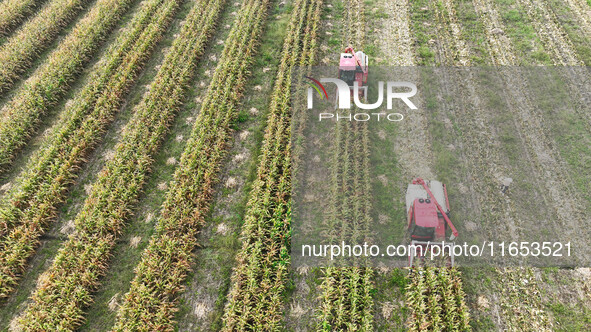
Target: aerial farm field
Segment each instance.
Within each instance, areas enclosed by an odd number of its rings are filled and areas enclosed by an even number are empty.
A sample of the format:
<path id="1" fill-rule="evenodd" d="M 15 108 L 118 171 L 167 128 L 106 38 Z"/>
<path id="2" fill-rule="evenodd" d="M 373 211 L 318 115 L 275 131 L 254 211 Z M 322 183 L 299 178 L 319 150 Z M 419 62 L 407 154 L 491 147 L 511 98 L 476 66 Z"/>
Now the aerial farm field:
<path id="1" fill-rule="evenodd" d="M 378 129 L 365 122 L 335 121 L 334 154 L 323 156 L 333 162 L 322 184 L 336 195 L 326 206 L 330 240 L 366 241 L 372 217 L 393 230 L 396 238 L 408 238 L 405 193 L 414 178 L 445 182 L 451 218 L 460 234 L 473 233 L 480 240 L 489 238 L 524 241 L 529 236 L 570 240 L 574 250 L 591 257 L 591 71 L 591 0 L 0 0 L 0 331 L 578 331 L 591 331 L 591 265 L 543 266 L 463 265 L 460 256 L 452 267 L 421 264 L 403 268 L 383 266 L 294 266 L 291 248 L 293 198 L 302 150 L 291 138 L 306 131 L 304 106 L 292 97 L 302 79 L 295 72 L 311 72 L 315 66 L 337 66 L 348 46 L 368 57 L 369 81 L 375 76 L 370 68 L 421 67 L 423 74 L 434 68 L 498 68 L 505 88 L 485 84 L 475 70 L 458 81 L 451 71 L 432 71 L 448 82 L 450 98 L 421 99 L 417 110 L 404 112 L 404 120 Z M 561 102 L 530 96 L 529 91 L 551 89 Z M 420 91 L 426 91 L 433 79 L 416 77 Z M 384 200 L 369 199 L 377 191 Z"/>

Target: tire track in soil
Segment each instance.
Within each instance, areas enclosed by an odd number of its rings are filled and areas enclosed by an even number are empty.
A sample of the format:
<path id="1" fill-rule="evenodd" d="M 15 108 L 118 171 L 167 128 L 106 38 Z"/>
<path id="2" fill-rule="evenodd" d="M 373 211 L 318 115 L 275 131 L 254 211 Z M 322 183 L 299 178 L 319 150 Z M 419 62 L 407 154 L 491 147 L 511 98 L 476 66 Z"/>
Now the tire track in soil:
<path id="1" fill-rule="evenodd" d="M 513 201 L 506 195 L 499 195 L 497 188 L 494 184 L 499 182 L 501 177 L 510 173 L 499 147 L 495 142 L 499 142 L 498 133 L 491 131 L 487 125 L 491 120 L 474 89 L 475 80 L 471 72 L 471 78 L 468 84 L 464 84 L 460 90 L 467 91 L 470 98 L 470 103 L 474 106 L 471 113 L 466 113 L 460 107 L 455 110 L 454 118 L 462 118 L 465 132 L 463 136 L 466 146 L 464 151 L 468 158 L 464 160 L 471 164 L 468 168 L 474 179 L 479 179 L 473 183 L 479 194 L 480 205 L 487 208 L 482 210 L 486 220 L 494 220 L 493 224 L 506 226 L 502 235 L 507 238 L 512 238 L 519 230 L 520 221 Z M 497 269 L 502 284 L 512 281 L 528 285 L 530 287 L 505 287 L 500 290 L 511 289 L 511 293 L 501 293 L 501 309 L 506 317 L 496 317 L 496 322 L 500 329 L 504 325 L 503 319 L 509 318 L 508 324 L 519 323 L 531 323 L 523 319 L 526 315 L 514 316 L 509 313 L 509 308 L 514 309 L 510 312 L 518 314 L 519 310 L 514 310 L 515 305 L 519 305 L 519 301 L 515 301 L 520 292 L 526 291 L 535 298 L 539 291 L 531 274 L 526 270 L 521 269 L 501 271 Z M 457 16 L 455 12 L 453 3 L 449 0 L 444 0 L 443 4 L 446 14 L 435 8 L 439 22 L 452 28 L 443 30 L 441 35 L 444 42 L 451 37 L 456 49 L 455 54 L 461 54 L 464 49 L 466 58 L 470 53 L 458 39 L 462 38 L 461 28 L 457 30 Z M 540 324 L 536 323 L 526 327 L 538 330 L 542 330 L 552 325 L 546 315 L 540 308 L 538 302 L 532 305 L 522 306 L 523 312 L 536 315 Z M 461 58 L 448 60 L 454 64 L 462 63 Z M 499 307 L 495 304 L 494 312 L 500 312 Z M 479 170 L 479 174 L 474 174 L 474 170 Z M 507 53 L 504 58 L 511 58 Z"/>

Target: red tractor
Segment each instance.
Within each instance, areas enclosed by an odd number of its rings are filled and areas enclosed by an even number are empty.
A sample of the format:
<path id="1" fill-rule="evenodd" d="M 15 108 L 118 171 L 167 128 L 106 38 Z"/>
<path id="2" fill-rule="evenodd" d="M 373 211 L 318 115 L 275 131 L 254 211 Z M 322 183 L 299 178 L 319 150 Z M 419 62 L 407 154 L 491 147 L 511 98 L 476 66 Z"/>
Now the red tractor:
<path id="1" fill-rule="evenodd" d="M 406 196 L 406 205 L 408 216 L 408 228 L 411 240 L 411 245 L 419 246 L 423 249 L 409 255 L 409 266 L 413 267 L 413 261 L 415 256 L 422 257 L 435 246 L 439 246 L 439 252 L 444 252 L 445 247 L 453 245 L 451 242 L 443 243 L 446 239 L 446 231 L 448 228 L 452 231 L 448 241 L 453 241 L 459 234 L 450 219 L 450 208 L 445 184 L 434 180 L 428 181 L 418 178 L 413 180 L 412 184 L 408 185 Z M 449 263 L 453 266 L 454 262 L 451 250 L 448 250 L 449 254 Z"/>
<path id="2" fill-rule="evenodd" d="M 363 97 L 367 103 L 367 86 L 369 65 L 368 67 L 369 60 L 368 56 L 362 51 L 355 52 L 352 47 L 347 47 L 343 53 L 341 53 L 338 78 L 346 82 L 351 90 L 351 96 L 353 96 L 353 90 L 354 82 L 357 82 L 359 87 L 359 98 Z"/>

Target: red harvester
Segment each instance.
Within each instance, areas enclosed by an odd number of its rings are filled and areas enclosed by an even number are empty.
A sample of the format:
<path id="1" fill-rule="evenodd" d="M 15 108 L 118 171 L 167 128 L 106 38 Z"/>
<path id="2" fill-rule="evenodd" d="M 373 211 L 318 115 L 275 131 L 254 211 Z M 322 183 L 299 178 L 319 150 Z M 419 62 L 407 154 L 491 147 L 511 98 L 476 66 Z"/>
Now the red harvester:
<path id="1" fill-rule="evenodd" d="M 423 256 L 434 246 L 450 246 L 454 244 L 450 242 L 443 243 L 446 238 L 446 231 L 448 227 L 451 231 L 449 241 L 453 241 L 459 234 L 450 219 L 450 208 L 445 184 L 434 180 L 428 181 L 418 178 L 413 180 L 412 184 L 408 185 L 406 196 L 406 205 L 408 216 L 408 230 L 410 231 L 411 245 L 421 246 Z M 415 256 L 421 256 L 419 252 L 409 255 L 409 266 L 413 267 L 413 261 Z M 453 255 L 449 255 L 449 264 L 453 266 L 454 262 Z M 440 248 L 442 253 L 445 248 Z"/>
<path id="2" fill-rule="evenodd" d="M 367 86 L 369 65 L 368 67 L 369 60 L 368 56 L 362 51 L 355 52 L 352 47 L 347 47 L 343 53 L 341 53 L 338 78 L 346 82 L 351 90 L 351 96 L 353 96 L 353 90 L 354 82 L 357 82 L 359 87 L 359 98 L 363 97 L 367 102 Z"/>

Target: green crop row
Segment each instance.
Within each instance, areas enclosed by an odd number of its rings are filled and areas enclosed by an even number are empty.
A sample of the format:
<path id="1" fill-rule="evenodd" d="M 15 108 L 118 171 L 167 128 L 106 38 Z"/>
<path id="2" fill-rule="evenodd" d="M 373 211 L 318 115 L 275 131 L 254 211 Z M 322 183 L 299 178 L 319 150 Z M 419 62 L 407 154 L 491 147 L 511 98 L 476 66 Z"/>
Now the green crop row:
<path id="1" fill-rule="evenodd" d="M 466 331 L 470 330 L 468 309 L 464 300 L 465 295 L 462 289 L 462 284 L 458 270 L 454 268 L 445 268 L 424 267 L 411 270 L 410 282 L 407 287 L 407 305 L 411 312 L 411 314 L 407 323 L 409 331 Z"/>
<path id="2" fill-rule="evenodd" d="M 370 195 L 371 191 L 369 159 L 369 133 L 366 123 L 336 122 L 334 130 L 333 160 L 331 164 L 331 193 L 332 200 L 328 227 L 331 231 L 328 237 L 328 243 L 339 243 L 343 241 L 350 243 L 359 243 L 365 240 L 369 234 L 371 207 Z M 365 267 L 358 267 L 337 266 L 323 269 L 321 289 L 321 303 L 318 313 L 318 331 L 374 331 L 374 326 L 373 269 Z M 346 1 L 344 8 L 345 28 L 342 47 L 352 46 L 356 50 L 360 50 L 364 44 L 366 24 L 363 0 Z M 362 266 L 366 263 L 358 262 Z"/>
<path id="3" fill-rule="evenodd" d="M 21 22 L 28 15 L 39 5 L 40 0 L 7 0 L 0 2 L 0 36 L 6 35 L 10 33 L 15 26 Z"/>
<path id="4" fill-rule="evenodd" d="M 372 296 L 373 284 L 371 280 L 373 272 L 367 268 L 351 267 L 329 267 L 324 270 L 323 281 L 321 285 L 322 292 L 321 299 L 321 306 L 319 312 L 319 331 L 374 331 L 373 320 L 373 300 Z"/>
<path id="5" fill-rule="evenodd" d="M 11 162 L 16 152 L 25 145 L 43 114 L 63 96 L 68 89 L 71 82 L 76 78 L 99 45 L 120 20 L 122 16 L 136 0 L 98 0 L 91 10 L 74 28 L 48 57 L 46 61 L 32 74 L 16 92 L 13 98 L 5 104 L 0 112 L 2 116 L 0 120 L 0 172 L 4 171 Z M 7 63 L 24 55 L 10 53 L 6 59 Z M 0 66 L 4 66 L 5 59 L 0 55 Z M 9 42 L 3 46 L 11 48 L 16 47 Z M 21 31 L 28 31 L 27 23 Z M 36 31 L 36 35 L 48 33 Z M 27 44 L 24 40 L 16 44 Z"/>
<path id="6" fill-rule="evenodd" d="M 178 1 L 149 0 L 145 4 L 113 45 L 95 67 L 90 75 L 89 84 L 84 87 L 67 106 L 37 153 L 33 156 L 9 193 L 2 197 L 0 212 L 0 235 L 4 251 L 0 262 L 11 256 L 16 264 L 17 256 L 11 250 L 17 252 L 20 258 L 17 264 L 2 270 L 0 281 L 0 297 L 7 296 L 16 284 L 18 275 L 25 266 L 26 258 L 32 253 L 28 251 L 21 252 L 22 245 L 30 246 L 25 239 L 32 239 L 40 235 L 56 214 L 56 207 L 64 198 L 69 185 L 75 180 L 78 168 L 84 163 L 84 158 L 100 140 L 104 131 L 119 108 L 125 94 L 133 82 L 168 25 L 177 6 Z M 38 225 L 34 232 L 26 235 L 21 230 L 32 225 Z M 24 235 L 19 240 L 17 235 Z"/>
<path id="7" fill-rule="evenodd" d="M 173 331 L 175 327 L 174 316 L 178 294 L 182 289 L 183 280 L 191 268 L 193 250 L 197 247 L 196 235 L 205 222 L 215 184 L 218 180 L 218 173 L 226 154 L 227 147 L 232 135 L 232 126 L 237 118 L 239 102 L 252 66 L 259 41 L 265 24 L 269 0 L 250 0 L 244 2 L 237 14 L 236 21 L 226 40 L 223 52 L 215 71 L 197 118 L 175 174 L 158 220 L 155 234 L 150 240 L 135 271 L 136 274 L 131 284 L 131 288 L 118 312 L 115 331 Z"/>
<path id="8" fill-rule="evenodd" d="M 33 61 L 39 57 L 40 53 L 48 47 L 58 34 L 82 9 L 87 0 L 55 0 L 48 3 L 36 16 L 26 23 L 12 36 L 7 41 L 0 49 L 0 93 L 4 92 L 12 86 L 17 78 L 31 65 Z M 8 22 L 16 13 L 9 11 L 0 14 Z M 25 7 L 23 3 L 19 2 L 8 6 L 16 11 L 21 6 Z"/>
<path id="9" fill-rule="evenodd" d="M 322 0 L 299 0 L 295 2 L 270 103 L 269 115 L 256 176 L 247 206 L 242 233 L 242 247 L 237 255 L 237 265 L 234 270 L 229 298 L 223 319 L 224 325 L 223 331 L 271 331 L 280 330 L 284 307 L 283 296 L 288 279 L 291 208 L 291 148 L 290 141 L 292 114 L 291 103 L 292 73 L 297 66 L 309 66 L 314 62 L 317 45 L 317 33 L 319 25 Z"/>
<path id="10" fill-rule="evenodd" d="M 187 17 L 179 35 L 173 43 L 147 93 L 133 111 L 133 117 L 123 130 L 123 136 L 115 148 L 114 156 L 106 163 L 75 221 L 75 232 L 61 248 L 52 265 L 42 278 L 43 282 L 35 291 L 32 302 L 18 322 L 28 330 L 48 330 L 73 329 L 83 321 L 83 307 L 92 301 L 92 295 L 108 265 L 108 260 L 115 242 L 141 191 L 152 164 L 152 159 L 159 147 L 184 98 L 187 86 L 191 81 L 198 62 L 221 11 L 223 0 L 216 3 L 203 0 L 197 2 Z M 178 5 L 179 1 L 168 1 L 153 18 L 159 17 Z"/>
<path id="11" fill-rule="evenodd" d="M 331 179 L 333 202 L 331 208 L 328 228 L 332 230 L 328 239 L 328 243 L 338 243 L 342 241 L 349 243 L 359 243 L 365 240 L 369 234 L 368 228 L 371 210 L 370 193 L 369 157 L 368 152 L 369 138 L 366 124 L 342 122 L 336 124 L 334 136 L 335 140 Z M 327 331 L 373 331 L 373 304 L 372 291 L 374 286 L 372 281 L 373 269 L 362 267 L 347 267 L 340 266 L 323 269 L 323 278 L 321 286 L 321 304 L 318 315 L 319 323 L 318 330 Z"/>

